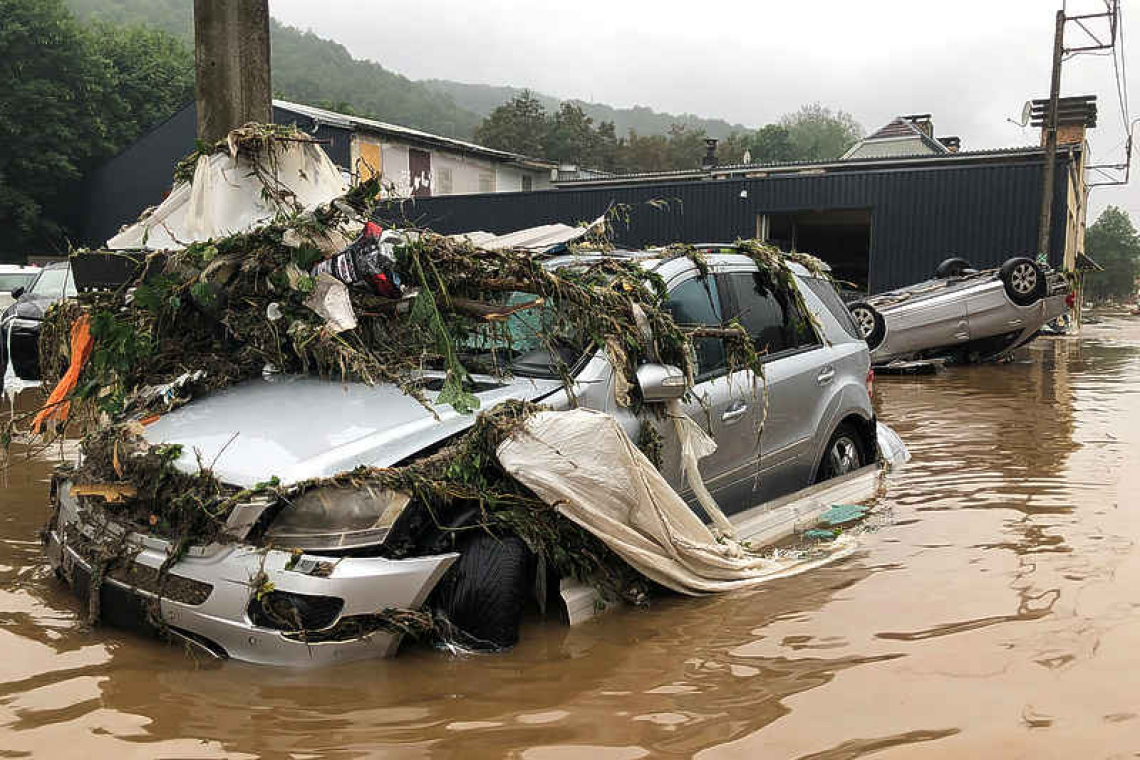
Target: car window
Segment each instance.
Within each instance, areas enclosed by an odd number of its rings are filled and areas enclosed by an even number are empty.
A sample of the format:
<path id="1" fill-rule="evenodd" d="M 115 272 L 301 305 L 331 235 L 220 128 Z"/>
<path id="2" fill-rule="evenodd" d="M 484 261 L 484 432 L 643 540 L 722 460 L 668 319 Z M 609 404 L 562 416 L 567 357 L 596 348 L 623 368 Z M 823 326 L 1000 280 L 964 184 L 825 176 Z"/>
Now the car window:
<path id="1" fill-rule="evenodd" d="M 818 345 L 820 341 L 816 335 L 809 318 L 796 304 L 785 297 L 778 297 L 767 289 L 758 273 L 738 273 L 719 276 L 729 289 L 731 306 L 730 319 L 736 319 L 747 331 L 755 343 L 757 350 L 771 354 Z"/>
<path id="2" fill-rule="evenodd" d="M 69 266 L 50 269 L 44 269 L 31 288 L 32 293 L 39 296 L 58 298 L 63 297 L 73 297 L 77 295 L 74 279 L 71 275 Z"/>
<path id="3" fill-rule="evenodd" d="M 0 273 L 0 293 L 7 293 L 19 287 L 26 287 L 31 281 L 35 277 L 35 273 Z"/>
<path id="4" fill-rule="evenodd" d="M 843 328 L 851 337 L 862 340 L 863 338 L 847 307 L 831 282 L 821 278 L 807 277 L 802 279 L 814 294 L 823 302 L 825 306 L 838 321 Z"/>
<path id="5" fill-rule="evenodd" d="M 666 305 L 675 322 L 682 326 L 720 326 L 722 322 L 719 297 L 715 280 L 711 278 L 699 277 L 684 281 L 670 292 Z M 698 364 L 698 376 L 703 377 L 719 371 L 726 365 L 724 344 L 720 338 L 695 338 L 693 342 Z"/>

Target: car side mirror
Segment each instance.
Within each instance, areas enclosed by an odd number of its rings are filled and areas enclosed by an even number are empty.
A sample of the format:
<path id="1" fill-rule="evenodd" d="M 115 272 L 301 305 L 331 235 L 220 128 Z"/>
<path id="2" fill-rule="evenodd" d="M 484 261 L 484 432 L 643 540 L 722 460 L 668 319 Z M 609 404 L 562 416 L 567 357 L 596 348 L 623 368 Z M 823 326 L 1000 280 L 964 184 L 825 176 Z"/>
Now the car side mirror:
<path id="1" fill-rule="evenodd" d="M 640 388 L 642 397 L 645 402 L 657 402 L 668 401 L 681 398 L 687 390 L 687 381 L 683 371 L 676 367 L 662 364 L 648 363 L 638 367 L 636 374 L 637 381 Z"/>
<path id="2" fill-rule="evenodd" d="M 23 286 L 19 286 L 11 291 L 10 295 L 13 299 L 17 299 L 26 292 L 26 288 Z"/>

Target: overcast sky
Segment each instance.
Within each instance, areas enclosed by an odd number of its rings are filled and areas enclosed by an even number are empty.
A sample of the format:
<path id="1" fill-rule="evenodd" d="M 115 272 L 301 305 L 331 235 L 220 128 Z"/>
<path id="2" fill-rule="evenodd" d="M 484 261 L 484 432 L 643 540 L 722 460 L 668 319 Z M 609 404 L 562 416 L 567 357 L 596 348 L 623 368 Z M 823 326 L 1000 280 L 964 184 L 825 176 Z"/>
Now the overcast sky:
<path id="1" fill-rule="evenodd" d="M 1055 16 L 1062 0 L 867 0 L 775 0 L 680 2 L 669 0 L 577 0 L 570 2 L 491 0 L 421 0 L 417 3 L 364 0 L 270 0 L 271 14 L 283 22 L 341 42 L 353 54 L 414 79 L 434 78 L 531 88 L 554 96 L 603 102 L 619 107 L 640 105 L 674 113 L 689 112 L 757 127 L 814 100 L 851 113 L 870 132 L 899 114 L 932 112 L 937 134 L 961 136 L 963 150 L 1036 144 L 1037 132 L 1006 121 L 1019 118 L 1025 99 L 1047 96 Z M 1064 63 L 1061 95 L 1098 95 L 1099 126 L 1089 134 L 1093 161 L 1119 164 L 1124 158 L 1125 130 L 1112 57 L 1084 55 Z M 1089 224 L 1107 203 L 1125 207 L 1140 227 L 1140 170 L 1130 186 L 1093 189 Z M 1123 0 L 1125 74 L 1140 60 L 1140 6 Z M 1103 9 L 1105 0 L 1067 0 L 1069 15 Z M 1078 30 L 1070 24 L 1066 44 L 1076 46 Z"/>

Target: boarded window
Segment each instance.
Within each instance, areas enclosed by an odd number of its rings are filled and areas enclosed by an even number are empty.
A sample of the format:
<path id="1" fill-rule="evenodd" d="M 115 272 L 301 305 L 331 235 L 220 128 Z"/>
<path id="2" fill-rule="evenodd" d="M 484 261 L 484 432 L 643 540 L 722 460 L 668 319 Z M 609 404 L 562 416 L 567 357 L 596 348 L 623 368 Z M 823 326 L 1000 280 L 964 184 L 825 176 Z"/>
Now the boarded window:
<path id="1" fill-rule="evenodd" d="M 495 180 L 495 176 L 493 172 L 481 172 L 479 176 L 479 193 L 493 193 L 496 191 Z"/>
<path id="2" fill-rule="evenodd" d="M 366 181 L 382 174 L 382 165 L 381 150 L 380 145 L 368 142 L 358 141 L 358 147 L 359 157 L 356 169 L 360 182 Z"/>

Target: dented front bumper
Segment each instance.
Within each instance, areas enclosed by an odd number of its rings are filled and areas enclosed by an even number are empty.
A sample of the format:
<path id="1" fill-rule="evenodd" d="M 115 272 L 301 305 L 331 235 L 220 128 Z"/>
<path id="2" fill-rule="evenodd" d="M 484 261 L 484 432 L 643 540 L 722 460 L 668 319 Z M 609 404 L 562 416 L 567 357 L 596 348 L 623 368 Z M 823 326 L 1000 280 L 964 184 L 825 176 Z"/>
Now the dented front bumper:
<path id="1" fill-rule="evenodd" d="M 57 510 L 46 536 L 50 564 L 81 598 L 88 599 L 91 573 L 101 547 L 122 546 L 127 551 L 105 576 L 99 591 L 100 619 L 113 625 L 166 631 L 217 655 L 260 664 L 306 666 L 388 656 L 396 652 L 401 638 L 369 623 L 387 608 L 418 609 L 458 555 L 454 553 L 401 560 L 379 558 L 300 555 L 237 543 L 192 547 L 169 571 L 158 599 L 159 571 L 171 546 L 167 541 L 137 533 L 126 535 L 118 525 L 81 506 L 64 480 L 53 491 Z M 258 595 L 272 592 L 310 600 L 321 625 L 298 634 L 257 623 L 251 616 L 251 603 Z"/>

